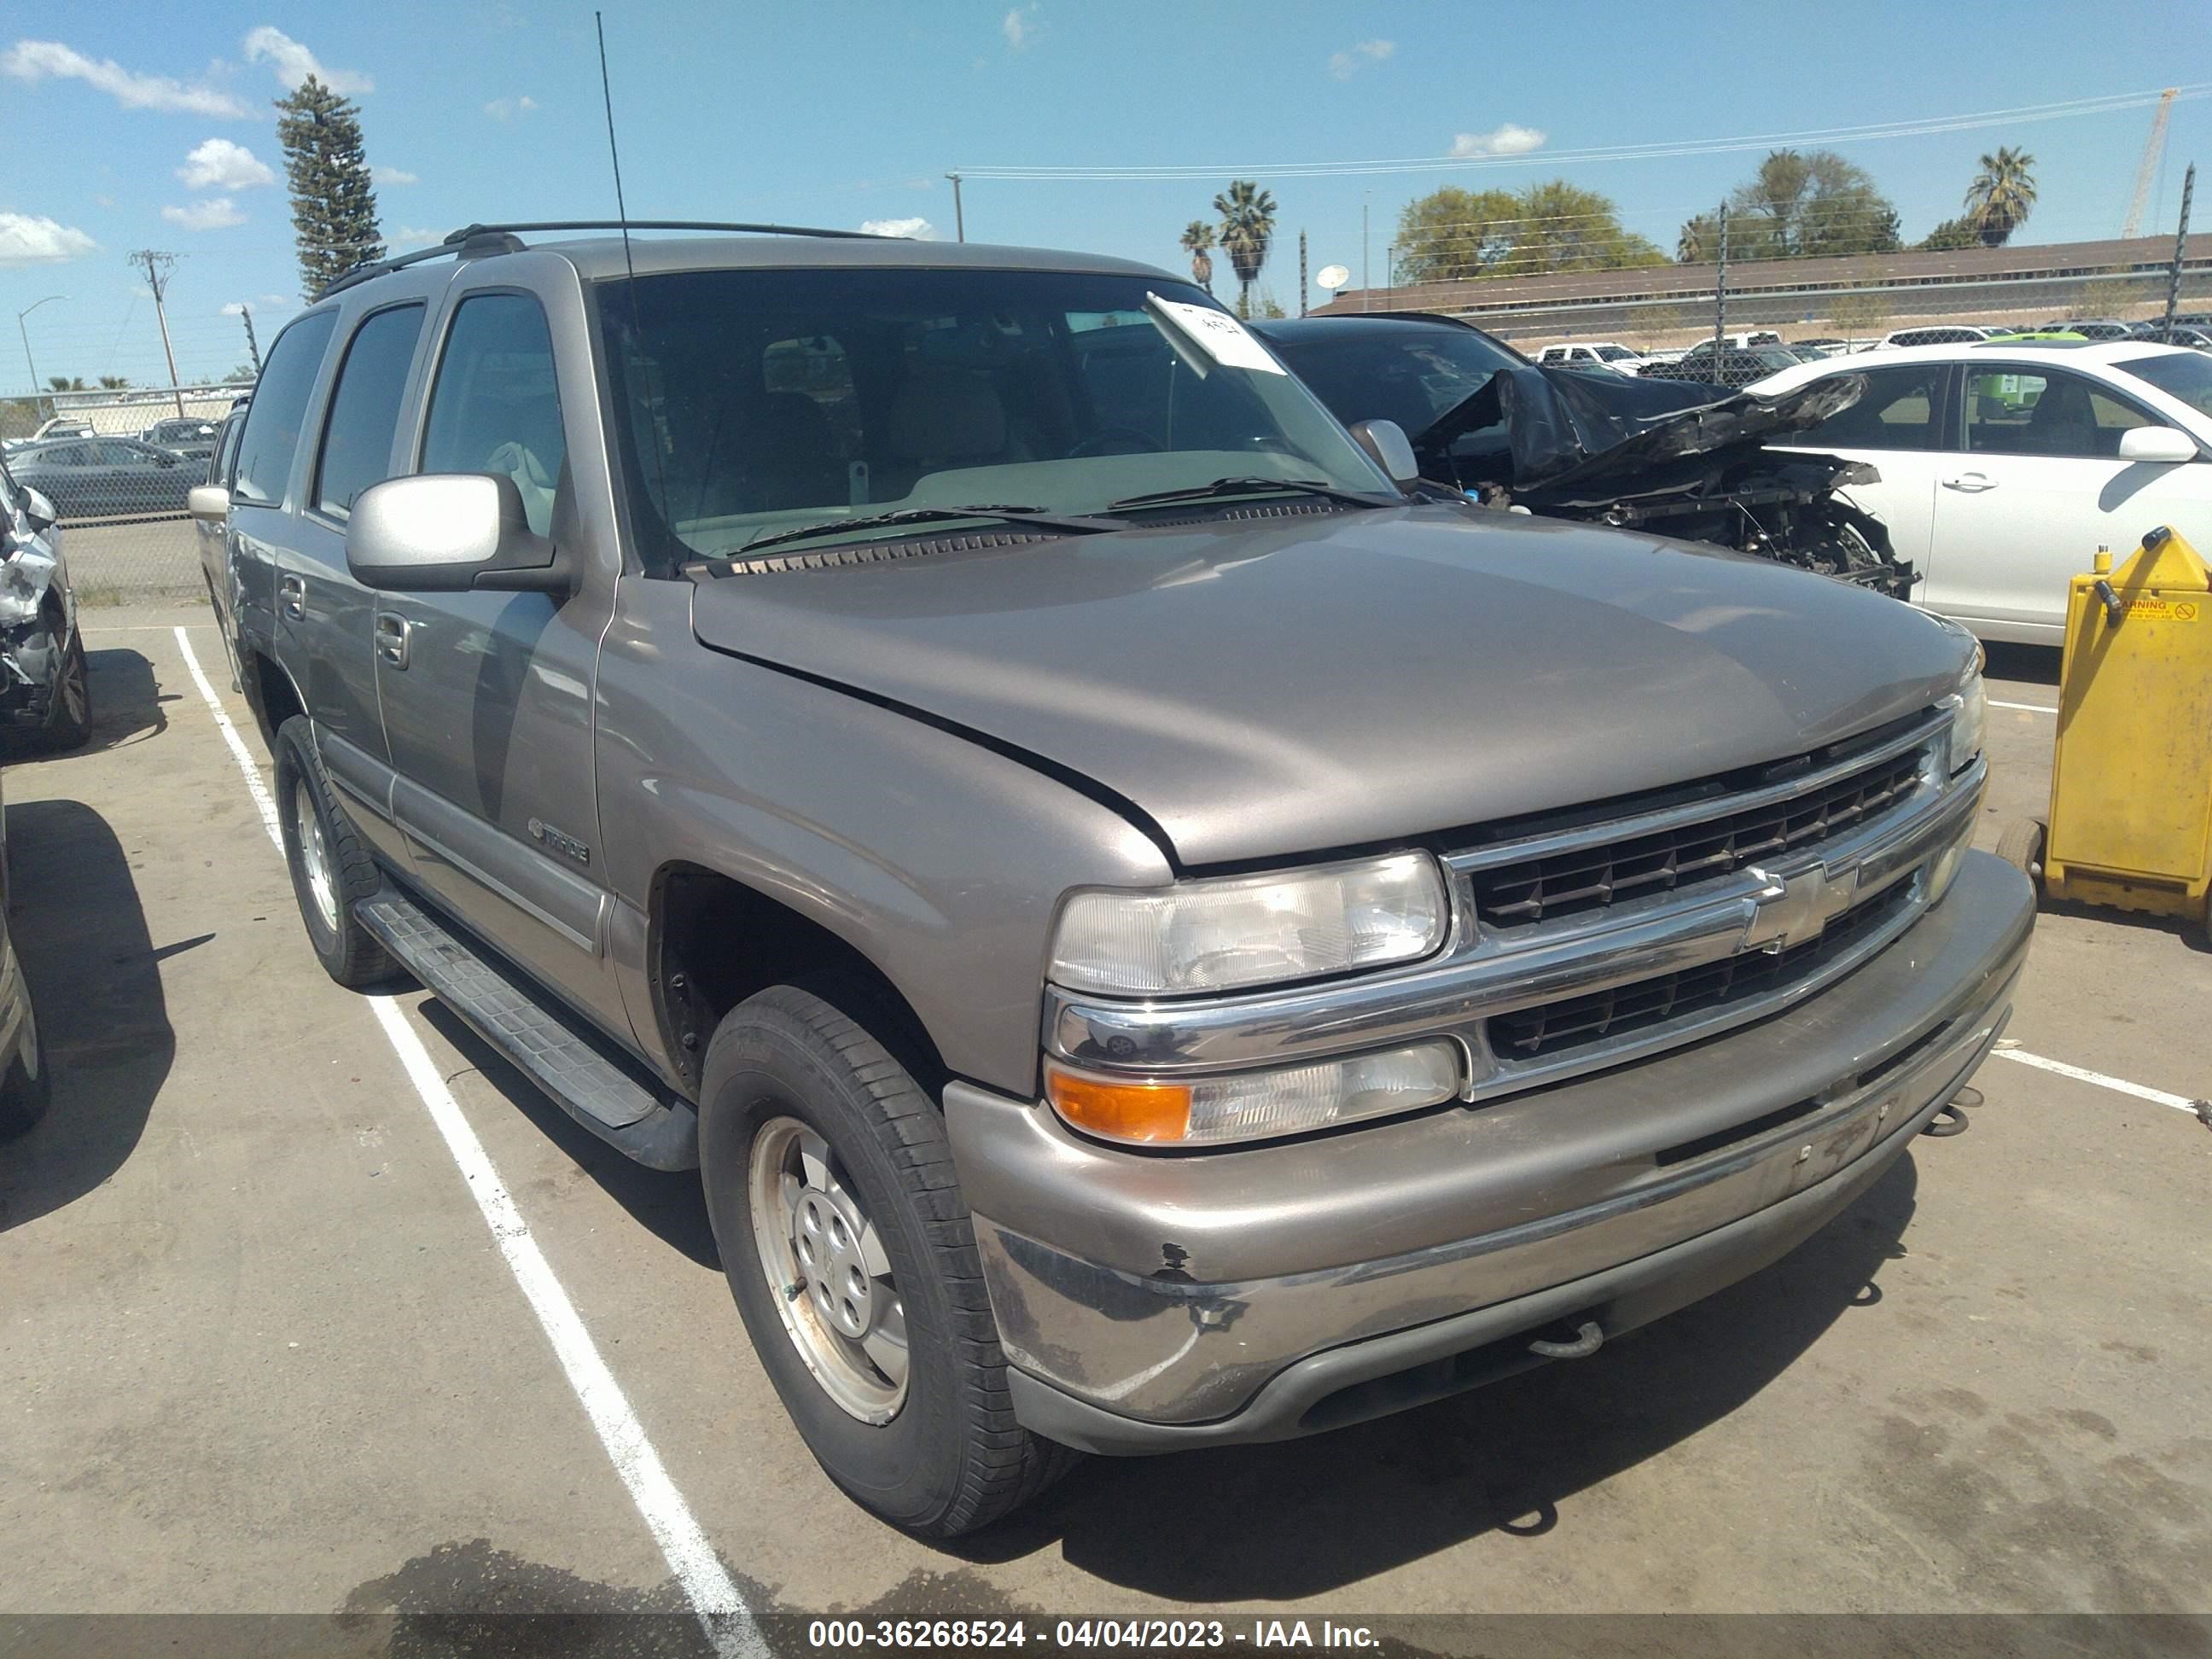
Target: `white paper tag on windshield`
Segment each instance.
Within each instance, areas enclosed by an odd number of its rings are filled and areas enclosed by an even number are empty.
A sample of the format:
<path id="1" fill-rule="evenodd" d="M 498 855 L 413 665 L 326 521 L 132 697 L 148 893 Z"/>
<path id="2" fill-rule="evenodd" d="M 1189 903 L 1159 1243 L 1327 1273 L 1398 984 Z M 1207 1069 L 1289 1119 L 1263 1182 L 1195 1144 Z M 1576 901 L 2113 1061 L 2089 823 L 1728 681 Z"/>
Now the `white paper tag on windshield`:
<path id="1" fill-rule="evenodd" d="M 1281 374 L 1287 373 L 1236 318 L 1224 312 L 1193 303 L 1173 301 L 1152 294 L 1147 297 L 1192 341 L 1223 366 Z"/>

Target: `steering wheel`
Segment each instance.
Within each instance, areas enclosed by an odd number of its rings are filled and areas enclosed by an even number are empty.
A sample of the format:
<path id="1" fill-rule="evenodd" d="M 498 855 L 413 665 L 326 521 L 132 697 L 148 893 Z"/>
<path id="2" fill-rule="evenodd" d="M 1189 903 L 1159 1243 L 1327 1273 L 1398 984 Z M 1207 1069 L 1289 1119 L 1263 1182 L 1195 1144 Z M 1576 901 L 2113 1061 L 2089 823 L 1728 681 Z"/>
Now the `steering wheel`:
<path id="1" fill-rule="evenodd" d="M 1164 447 L 1146 434 L 1129 427 L 1106 427 L 1071 447 L 1066 453 L 1066 459 L 1078 459 L 1115 454 L 1162 453 Z"/>

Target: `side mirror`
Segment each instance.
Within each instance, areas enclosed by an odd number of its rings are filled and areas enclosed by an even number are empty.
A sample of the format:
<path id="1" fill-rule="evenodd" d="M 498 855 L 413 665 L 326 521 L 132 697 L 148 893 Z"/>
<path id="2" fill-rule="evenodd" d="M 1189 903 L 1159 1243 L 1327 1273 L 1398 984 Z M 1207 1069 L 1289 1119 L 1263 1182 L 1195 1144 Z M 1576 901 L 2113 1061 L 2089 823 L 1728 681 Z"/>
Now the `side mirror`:
<path id="1" fill-rule="evenodd" d="M 202 484 L 190 489 L 187 497 L 187 512 L 197 521 L 220 526 L 226 522 L 230 503 L 229 491 L 225 486 Z"/>
<path id="2" fill-rule="evenodd" d="M 1419 465 L 1408 439 L 1400 424 L 1386 418 L 1360 421 L 1350 428 L 1351 435 L 1397 485 L 1408 486 L 1419 478 Z"/>
<path id="3" fill-rule="evenodd" d="M 2172 464 L 2188 462 L 2196 459 L 2199 452 L 2196 441 L 2179 429 L 2164 426 L 2146 426 L 2129 428 L 2122 433 L 2118 458 L 2125 461 Z"/>
<path id="4" fill-rule="evenodd" d="M 58 515 L 51 500 L 35 488 L 26 488 L 22 493 L 22 505 L 27 523 L 33 533 L 42 533 L 54 526 Z"/>
<path id="5" fill-rule="evenodd" d="M 502 474 L 456 473 L 402 477 L 375 484 L 357 497 L 350 508 L 345 541 L 348 568 L 356 579 L 372 589 L 401 592 L 512 591 L 566 592 L 571 583 L 554 542 L 531 531 L 519 490 L 512 478 Z"/>

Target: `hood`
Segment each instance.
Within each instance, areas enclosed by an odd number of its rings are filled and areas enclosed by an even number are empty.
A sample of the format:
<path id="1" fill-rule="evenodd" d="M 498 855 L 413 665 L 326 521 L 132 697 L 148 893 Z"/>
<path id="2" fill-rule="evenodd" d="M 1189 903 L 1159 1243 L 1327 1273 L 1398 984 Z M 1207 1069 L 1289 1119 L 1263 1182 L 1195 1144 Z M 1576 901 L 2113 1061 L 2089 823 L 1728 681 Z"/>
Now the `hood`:
<path id="1" fill-rule="evenodd" d="M 1804 431 L 1856 403 L 1867 387 L 1863 375 L 1830 377 L 1773 398 L 1747 392 L 1719 395 L 1716 387 L 1694 383 L 1530 366 L 1501 372 L 1420 434 L 1416 449 L 1448 443 L 1459 434 L 1503 422 L 1510 447 L 1514 498 L 1530 501 L 1603 499 L 1640 491 L 1656 471 L 1691 456 L 1723 462 L 1748 458 L 1767 442 Z"/>
<path id="2" fill-rule="evenodd" d="M 1955 629 L 1892 600 L 1765 562 L 1574 523 L 1443 506 L 1203 523 L 890 559 L 866 565 L 699 579 L 692 613 L 705 646 L 824 679 L 977 732 L 1089 778 L 1149 814 L 1186 868 L 1390 842 L 1522 813 L 1581 804 L 1791 756 L 1922 708 L 1951 688 L 1969 649 Z"/>

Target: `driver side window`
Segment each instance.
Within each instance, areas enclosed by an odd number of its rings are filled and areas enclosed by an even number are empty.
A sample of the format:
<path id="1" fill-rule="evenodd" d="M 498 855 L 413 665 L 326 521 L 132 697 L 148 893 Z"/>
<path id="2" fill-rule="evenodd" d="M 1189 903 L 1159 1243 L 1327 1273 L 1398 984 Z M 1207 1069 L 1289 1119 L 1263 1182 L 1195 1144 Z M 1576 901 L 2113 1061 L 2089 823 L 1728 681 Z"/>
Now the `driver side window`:
<path id="1" fill-rule="evenodd" d="M 419 471 L 425 472 L 496 473 L 514 479 L 532 530 L 541 536 L 550 533 L 556 495 L 563 476 L 566 447 L 549 325 L 537 300 L 525 294 L 492 293 L 466 298 L 455 312 L 432 392 Z"/>

